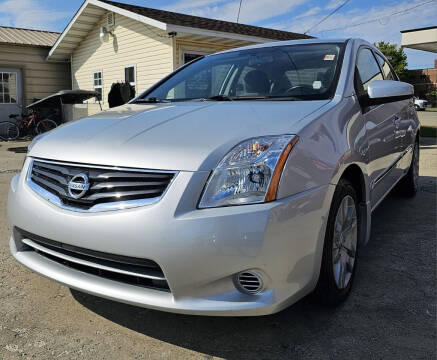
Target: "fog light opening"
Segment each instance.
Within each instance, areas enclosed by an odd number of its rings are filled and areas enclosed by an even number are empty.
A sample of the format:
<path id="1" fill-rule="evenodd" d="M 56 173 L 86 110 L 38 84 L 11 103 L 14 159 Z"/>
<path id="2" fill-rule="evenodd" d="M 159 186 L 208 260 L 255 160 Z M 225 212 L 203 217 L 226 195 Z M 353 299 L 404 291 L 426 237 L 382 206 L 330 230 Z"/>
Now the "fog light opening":
<path id="1" fill-rule="evenodd" d="M 261 274 L 255 270 L 248 270 L 238 273 L 235 277 L 235 284 L 238 290 L 246 294 L 254 295 L 260 293 L 264 290 L 264 286 Z"/>

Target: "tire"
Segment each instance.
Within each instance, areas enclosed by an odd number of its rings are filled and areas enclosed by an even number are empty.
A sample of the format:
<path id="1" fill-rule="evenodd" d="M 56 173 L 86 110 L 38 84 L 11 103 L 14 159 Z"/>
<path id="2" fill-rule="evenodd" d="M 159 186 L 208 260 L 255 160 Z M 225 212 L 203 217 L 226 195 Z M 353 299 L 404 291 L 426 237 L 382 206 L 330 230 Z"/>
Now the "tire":
<path id="1" fill-rule="evenodd" d="M 419 143 L 417 140 L 414 145 L 413 152 L 412 161 L 410 165 L 408 172 L 404 177 L 399 183 L 397 187 L 397 194 L 407 197 L 414 197 L 417 193 L 419 186 L 419 171 L 420 149 Z"/>
<path id="2" fill-rule="evenodd" d="M 415 107 L 416 111 L 420 111 L 420 107 L 417 105 L 415 105 Z"/>
<path id="3" fill-rule="evenodd" d="M 53 129 L 57 127 L 57 123 L 54 121 L 50 119 L 44 119 L 40 121 L 39 121 L 37 125 L 36 126 L 36 133 L 39 134 L 44 133 Z"/>
<path id="4" fill-rule="evenodd" d="M 20 131 L 18 125 L 12 122 L 8 121 L 4 122 L 0 122 L 0 139 L 6 141 L 10 141 L 14 140 L 18 138 L 20 134 Z"/>
<path id="5" fill-rule="evenodd" d="M 360 224 L 360 218 L 358 200 L 355 189 L 349 181 L 341 179 L 336 188 L 330 210 L 328 220 L 325 236 L 321 268 L 318 283 L 314 294 L 319 302 L 325 305 L 332 306 L 340 305 L 348 296 L 351 290 L 357 267 Z M 341 223 L 340 219 L 347 220 Z"/>

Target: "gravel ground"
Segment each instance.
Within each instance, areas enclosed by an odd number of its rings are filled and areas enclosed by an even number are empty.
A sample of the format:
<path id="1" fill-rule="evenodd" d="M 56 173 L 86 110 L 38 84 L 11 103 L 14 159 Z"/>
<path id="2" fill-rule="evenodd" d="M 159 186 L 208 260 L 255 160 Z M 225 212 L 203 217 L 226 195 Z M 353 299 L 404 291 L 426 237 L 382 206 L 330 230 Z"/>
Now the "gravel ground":
<path id="1" fill-rule="evenodd" d="M 6 217 L 7 190 L 11 179 L 21 166 L 25 154 L 6 151 L 12 147 L 22 147 L 27 143 L 0 143 L 0 359 L 202 359 L 222 358 L 237 359 L 436 359 L 436 203 L 437 145 L 434 139 L 427 138 L 421 145 L 421 192 L 413 199 L 405 199 L 392 194 L 376 211 L 373 217 L 371 241 L 362 251 L 353 291 L 347 302 L 335 309 L 323 308 L 305 299 L 276 315 L 256 318 L 210 318 L 170 314 L 130 306 L 102 299 L 75 291 L 34 274 L 16 263 L 10 255 L 8 245 L 9 233 Z"/>

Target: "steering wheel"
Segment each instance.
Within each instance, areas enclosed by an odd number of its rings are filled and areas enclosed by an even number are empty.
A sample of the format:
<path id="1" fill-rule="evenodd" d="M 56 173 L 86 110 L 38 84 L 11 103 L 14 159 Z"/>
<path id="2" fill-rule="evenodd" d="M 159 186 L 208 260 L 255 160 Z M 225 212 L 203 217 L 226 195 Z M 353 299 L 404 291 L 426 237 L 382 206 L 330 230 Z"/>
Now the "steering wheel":
<path id="1" fill-rule="evenodd" d="M 294 91 L 300 88 L 302 93 L 302 90 L 307 89 L 305 90 L 310 90 L 310 93 L 312 93 L 314 92 L 312 87 L 308 85 L 296 85 L 288 88 L 285 92 L 287 94 Z"/>

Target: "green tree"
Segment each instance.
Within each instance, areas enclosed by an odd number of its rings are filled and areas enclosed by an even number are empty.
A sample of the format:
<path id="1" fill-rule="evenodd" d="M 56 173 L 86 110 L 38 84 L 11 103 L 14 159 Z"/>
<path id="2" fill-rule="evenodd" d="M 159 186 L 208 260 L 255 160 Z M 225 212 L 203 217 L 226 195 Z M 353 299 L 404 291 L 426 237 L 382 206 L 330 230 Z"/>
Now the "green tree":
<path id="1" fill-rule="evenodd" d="M 401 81 L 409 81 L 409 74 L 407 68 L 407 56 L 402 48 L 398 48 L 396 44 L 389 43 L 387 42 L 381 41 L 374 44 L 387 58 L 393 67 L 395 71 L 399 77 Z"/>

